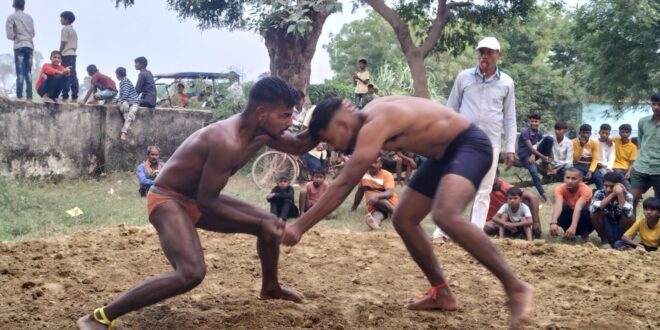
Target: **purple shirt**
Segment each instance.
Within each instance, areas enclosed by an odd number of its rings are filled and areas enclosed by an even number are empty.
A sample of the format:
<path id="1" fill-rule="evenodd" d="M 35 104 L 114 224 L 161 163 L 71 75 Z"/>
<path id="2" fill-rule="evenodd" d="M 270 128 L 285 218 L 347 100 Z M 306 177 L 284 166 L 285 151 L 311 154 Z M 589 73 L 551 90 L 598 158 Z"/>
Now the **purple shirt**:
<path id="1" fill-rule="evenodd" d="M 530 156 L 533 153 L 528 148 L 525 142 L 529 140 L 532 145 L 536 145 L 543 137 L 543 133 L 539 130 L 533 132 L 531 128 L 527 127 L 522 129 L 520 135 L 518 139 L 518 155 L 520 159 L 523 159 Z"/>
<path id="2" fill-rule="evenodd" d="M 92 76 L 91 81 L 91 85 L 96 87 L 97 89 L 104 90 L 110 89 L 116 92 L 117 88 L 115 83 L 112 79 L 107 76 L 100 73 L 101 72 L 97 72 Z"/>

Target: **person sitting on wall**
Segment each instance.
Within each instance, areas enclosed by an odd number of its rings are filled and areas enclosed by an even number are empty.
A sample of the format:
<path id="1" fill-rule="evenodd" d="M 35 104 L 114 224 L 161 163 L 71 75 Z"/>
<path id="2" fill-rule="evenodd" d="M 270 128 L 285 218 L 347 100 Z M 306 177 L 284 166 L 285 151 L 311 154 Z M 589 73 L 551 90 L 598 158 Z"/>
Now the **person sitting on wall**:
<path id="1" fill-rule="evenodd" d="M 160 147 L 153 145 L 147 148 L 147 154 L 148 158 L 142 163 L 137 167 L 136 174 L 140 184 L 139 191 L 141 197 L 145 197 L 147 193 L 151 187 L 154 183 L 154 181 L 160 172 L 163 164 L 159 161 L 160 151 Z"/>
<path id="2" fill-rule="evenodd" d="M 52 51 L 50 57 L 51 63 L 47 63 L 43 65 L 37 81 L 36 80 L 35 89 L 44 102 L 49 103 L 55 103 L 64 87 L 68 77 L 71 72 L 69 67 L 64 68 L 61 64 L 62 54 L 58 51 Z"/>

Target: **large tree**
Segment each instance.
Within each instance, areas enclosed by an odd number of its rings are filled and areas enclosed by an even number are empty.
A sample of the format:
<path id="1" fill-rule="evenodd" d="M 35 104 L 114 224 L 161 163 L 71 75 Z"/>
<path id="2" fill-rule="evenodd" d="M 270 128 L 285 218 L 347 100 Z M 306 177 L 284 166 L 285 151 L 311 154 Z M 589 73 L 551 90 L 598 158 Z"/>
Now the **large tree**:
<path id="1" fill-rule="evenodd" d="M 475 43 L 477 27 L 500 23 L 509 17 L 524 16 L 534 7 L 535 0 L 486 0 L 481 4 L 476 4 L 471 0 L 456 2 L 449 2 L 445 0 L 426 0 L 408 1 L 400 0 L 392 7 L 383 0 L 360 0 L 369 5 L 386 20 L 394 31 L 412 73 L 414 92 L 416 96 L 429 97 L 427 75 L 424 59 L 433 52 L 440 53 L 450 50 L 461 50 L 469 43 Z M 456 26 L 449 33 L 445 33 L 445 28 L 448 24 Z"/>
<path id="2" fill-rule="evenodd" d="M 588 92 L 619 107 L 625 104 L 634 104 L 646 99 L 659 88 L 660 84 L 660 2 L 656 0 L 593 0 L 578 9 L 575 14 L 575 22 L 573 33 L 575 40 L 576 67 L 579 72 L 580 82 L 586 86 Z"/>
<path id="3" fill-rule="evenodd" d="M 225 28 L 229 30 L 248 30 L 255 31 L 264 37 L 265 44 L 270 58 L 270 73 L 286 80 L 297 88 L 306 91 L 309 84 L 311 69 L 311 62 L 324 24 L 328 16 L 341 10 L 341 3 L 335 0 L 297 0 L 293 1 L 273 0 L 236 0 L 232 1 L 224 0 L 167 0 L 167 5 L 169 9 L 176 11 L 180 19 L 192 19 L 197 20 L 199 29 Z M 115 0 L 117 5 L 130 6 L 134 4 L 134 0 Z"/>

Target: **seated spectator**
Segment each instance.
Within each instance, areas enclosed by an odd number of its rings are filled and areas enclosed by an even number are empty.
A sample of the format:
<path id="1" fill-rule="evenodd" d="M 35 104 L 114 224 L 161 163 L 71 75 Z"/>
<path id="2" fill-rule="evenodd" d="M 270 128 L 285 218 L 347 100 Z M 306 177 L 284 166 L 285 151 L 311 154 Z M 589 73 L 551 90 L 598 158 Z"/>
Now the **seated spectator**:
<path id="1" fill-rule="evenodd" d="M 522 201 L 522 196 L 523 192 L 520 188 L 513 186 L 506 192 L 507 202 L 503 204 L 492 219 L 499 229 L 499 238 L 504 238 L 505 234 L 505 231 L 516 236 L 523 234 L 529 242 L 532 240 L 532 217 L 530 209 Z"/>
<path id="2" fill-rule="evenodd" d="M 91 95 L 94 100 L 90 100 L 90 104 L 92 101 L 96 102 L 103 101 L 105 105 L 111 103 L 117 94 L 117 88 L 115 82 L 109 77 L 99 72 L 96 66 L 92 64 L 86 68 L 88 74 L 91 78 L 90 83 L 90 88 L 81 102 L 81 104 L 86 104 Z"/>
<path id="3" fill-rule="evenodd" d="M 61 65 L 62 54 L 58 51 L 52 51 L 50 57 L 51 62 L 43 65 L 35 85 L 35 89 L 44 102 L 49 103 L 55 103 L 57 98 L 59 97 L 68 80 L 67 79 L 71 72 L 69 67 L 66 68 Z"/>
<path id="4" fill-rule="evenodd" d="M 582 172 L 576 168 L 573 167 L 566 170 L 564 183 L 559 185 L 555 189 L 555 199 L 550 224 L 550 234 L 555 237 L 558 236 L 558 226 L 564 230 L 566 239 L 574 239 L 577 235 L 581 236 L 583 240 L 587 240 L 590 233 L 594 230 L 590 219 L 589 208 L 589 204 L 592 197 L 592 191 L 586 184 L 582 183 Z"/>
<path id="5" fill-rule="evenodd" d="M 534 113 L 528 116 L 528 123 L 529 127 L 523 128 L 518 139 L 518 156 L 524 167 L 529 171 L 533 184 L 544 202 L 549 201 L 543 187 L 536 162 L 537 157 L 547 163 L 550 163 L 551 157 L 543 154 L 536 149 L 535 145 L 541 142 L 543 134 L 539 129 L 541 122 L 541 115 Z"/>
<path id="6" fill-rule="evenodd" d="M 613 171 L 623 177 L 622 183 L 626 188 L 627 191 L 631 192 L 632 190 L 630 179 L 631 177 L 633 164 L 637 157 L 637 146 L 631 141 L 630 137 L 632 129 L 630 124 L 622 124 L 619 128 L 619 136 L 613 138 L 613 142 L 615 147 L 615 161 L 613 167 Z"/>
<path id="7" fill-rule="evenodd" d="M 188 102 L 188 96 L 185 92 L 184 94 L 185 85 L 182 83 L 177 83 L 176 88 L 176 93 L 172 95 L 171 100 L 171 102 L 172 106 L 179 107 L 186 107 Z"/>
<path id="8" fill-rule="evenodd" d="M 624 232 L 634 221 L 633 206 L 633 196 L 624 186 L 621 182 L 623 177 L 613 172 L 608 172 L 604 177 L 603 190 L 597 190 L 593 196 L 590 208 L 591 218 L 592 223 L 598 234 L 601 239 L 603 248 L 611 248 L 611 244 L 621 239 Z"/>
<path id="9" fill-rule="evenodd" d="M 417 160 L 421 160 L 421 158 L 415 159 L 415 155 L 412 153 L 389 151 L 391 152 L 382 152 L 381 157 L 384 169 L 392 173 L 396 173 L 396 182 L 402 186 L 408 182 L 412 175 L 412 173 L 418 166 Z"/>
<path id="10" fill-rule="evenodd" d="M 295 218 L 299 216 L 299 211 L 294 202 L 295 194 L 292 186 L 291 188 L 289 179 L 286 173 L 280 173 L 277 178 L 277 185 L 272 189 L 270 194 L 268 194 L 266 198 L 270 205 L 270 212 L 284 221 L 290 218 Z"/>
<path id="11" fill-rule="evenodd" d="M 136 83 L 135 89 L 140 96 L 140 106 L 144 107 L 153 108 L 156 106 L 156 101 L 157 95 L 156 88 L 153 76 L 151 72 L 147 68 L 148 62 L 145 57 L 139 57 L 134 60 L 135 69 L 139 71 L 138 79 Z"/>
<path id="12" fill-rule="evenodd" d="M 599 145 L 597 141 L 590 139 L 592 130 L 590 125 L 586 124 L 580 125 L 579 136 L 573 140 L 573 167 L 580 171 L 585 181 L 594 183 L 598 190 L 602 190 L 603 175 L 600 171 L 596 171 L 599 160 Z"/>
<path id="13" fill-rule="evenodd" d="M 315 148 L 309 151 L 303 155 L 303 160 L 307 169 L 309 173 L 315 172 L 316 171 L 325 169 L 328 154 L 324 147 L 323 143 L 319 143 Z"/>
<path id="14" fill-rule="evenodd" d="M 139 191 L 141 197 L 145 197 L 147 193 L 153 184 L 156 178 L 160 172 L 162 168 L 162 164 L 159 160 L 160 152 L 160 148 L 154 145 L 147 147 L 148 160 L 146 160 L 137 167 L 136 174 L 140 184 Z"/>
<path id="15" fill-rule="evenodd" d="M 394 179 L 391 173 L 383 169 L 380 156 L 371 165 L 368 171 L 359 182 L 352 207 L 352 210 L 356 210 L 364 195 L 366 199 L 367 213 L 365 217 L 365 222 L 371 229 L 380 229 L 381 222 L 392 214 L 398 202 L 398 198 L 394 190 Z"/>
<path id="16" fill-rule="evenodd" d="M 656 251 L 660 246 L 660 226 L 658 226 L 658 221 L 660 217 L 660 198 L 648 198 L 643 203 L 643 210 L 644 218 L 639 218 L 625 233 L 620 240 L 615 242 L 613 246 L 618 249 L 633 248 L 643 249 L 647 251 Z M 640 243 L 638 244 L 633 241 L 634 236 L 639 233 L 640 239 Z"/>
<path id="17" fill-rule="evenodd" d="M 380 97 L 376 94 L 374 85 L 370 83 L 368 85 L 368 91 L 366 95 L 362 97 L 363 107 L 367 105 L 368 103 L 377 98 L 379 98 Z"/>
<path id="18" fill-rule="evenodd" d="M 130 126 L 135 119 L 139 104 L 139 97 L 132 83 L 126 76 L 126 69 L 123 67 L 118 67 L 115 72 L 116 74 L 116 78 L 120 81 L 119 88 L 118 102 L 120 113 L 122 114 L 124 121 L 121 131 L 120 140 L 125 141 Z"/>
<path id="19" fill-rule="evenodd" d="M 546 175 L 554 180 L 552 181 L 563 182 L 565 171 L 568 168 L 572 167 L 573 159 L 573 142 L 565 136 L 568 127 L 566 123 L 561 120 L 554 125 L 555 136 L 545 136 L 536 149 L 542 154 L 546 156 L 550 156 L 550 162 L 542 162 L 541 167 L 545 172 Z"/>
<path id="20" fill-rule="evenodd" d="M 205 92 L 200 92 L 199 94 L 195 95 L 189 95 L 187 102 L 187 108 L 196 109 L 202 109 L 207 101 Z"/>
<path id="21" fill-rule="evenodd" d="M 299 200 L 299 208 L 301 215 L 308 211 L 312 206 L 316 204 L 320 198 L 327 190 L 329 186 L 328 182 L 326 180 L 326 174 L 325 170 L 321 169 L 317 169 L 312 173 L 312 181 L 305 184 L 304 188 L 300 191 Z M 336 213 L 334 210 L 331 214 L 326 217 L 326 219 L 332 219 L 336 217 Z"/>
<path id="22" fill-rule="evenodd" d="M 615 148 L 613 142 L 610 138 L 611 130 L 611 125 L 605 123 L 600 126 L 598 144 L 599 142 L 599 162 L 597 165 L 597 170 L 600 171 L 603 176 L 607 173 L 613 171 L 613 167 L 615 160 Z"/>
<path id="23" fill-rule="evenodd" d="M 513 186 L 499 177 L 500 174 L 498 169 L 495 177 L 492 190 L 490 194 L 490 202 L 487 214 L 487 219 L 484 230 L 487 235 L 498 235 L 499 230 L 496 224 L 492 221 L 499 209 L 507 202 L 507 198 L 506 194 Z M 530 210 L 532 217 L 532 233 L 534 237 L 541 238 L 542 234 L 539 215 L 539 201 L 535 194 L 529 192 L 522 189 L 522 201 Z"/>

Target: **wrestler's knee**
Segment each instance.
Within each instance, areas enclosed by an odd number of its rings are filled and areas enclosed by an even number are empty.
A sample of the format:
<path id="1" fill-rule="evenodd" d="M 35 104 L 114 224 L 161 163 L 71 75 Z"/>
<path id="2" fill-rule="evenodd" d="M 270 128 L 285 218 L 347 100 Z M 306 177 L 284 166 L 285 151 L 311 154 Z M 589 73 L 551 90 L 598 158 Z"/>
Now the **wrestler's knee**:
<path id="1" fill-rule="evenodd" d="M 188 291 L 196 287 L 202 282 L 205 277 L 206 273 L 206 265 L 202 262 L 203 263 L 187 265 L 179 268 L 178 267 L 176 271 L 179 281 L 179 285 L 183 290 Z"/>

